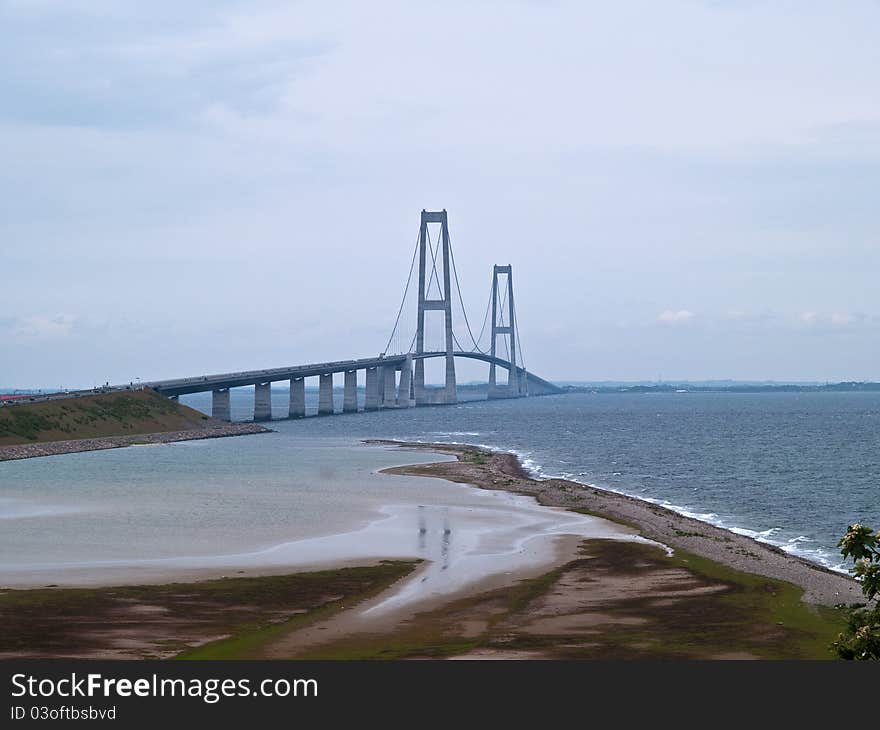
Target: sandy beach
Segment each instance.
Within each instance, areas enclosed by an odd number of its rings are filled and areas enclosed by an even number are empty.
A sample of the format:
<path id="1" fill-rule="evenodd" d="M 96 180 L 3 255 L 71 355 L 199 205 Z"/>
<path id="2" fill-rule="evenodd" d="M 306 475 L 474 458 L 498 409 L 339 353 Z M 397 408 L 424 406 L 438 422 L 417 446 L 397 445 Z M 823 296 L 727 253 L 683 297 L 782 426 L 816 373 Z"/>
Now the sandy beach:
<path id="1" fill-rule="evenodd" d="M 143 566 L 136 574 L 155 583 L 171 576 L 176 583 L 105 589 L 91 581 L 90 595 L 133 596 L 108 604 L 103 628 L 96 631 L 90 608 L 87 633 L 65 632 L 63 656 L 160 656 L 282 658 L 410 657 L 507 658 L 761 658 L 822 658 L 843 618 L 830 606 L 858 601 L 862 593 L 854 580 L 766 545 L 638 500 L 559 479 L 536 480 L 525 472 L 515 456 L 472 447 L 380 441 L 372 445 L 419 455 L 418 463 L 384 468 L 384 474 L 458 483 L 468 500 L 457 507 L 399 505 L 361 530 L 280 545 L 256 554 L 217 557 L 212 566 L 154 565 L 155 575 Z M 303 601 L 295 593 L 269 610 L 250 581 L 277 596 L 276 582 L 287 586 L 297 576 L 320 576 L 326 590 Z M 63 608 L 66 595 L 82 598 L 82 589 L 52 590 L 0 592 L 0 615 L 4 598 L 38 595 Z M 174 609 L 182 594 L 191 606 L 183 617 Z M 46 651 L 10 651 L 4 656 L 46 656 Z M 212 616 L 210 624 L 190 621 L 200 610 Z M 43 631 L 53 631 L 52 612 L 48 608 Z M 356 583 L 345 577 L 350 570 L 362 570 Z M 192 597 L 211 594 L 204 607 Z M 156 637 L 174 636 L 162 646 Z M 224 594 L 229 581 L 239 588 Z M 252 619 L 242 624 L 242 610 Z M 77 621 L 64 609 L 71 626 Z"/>

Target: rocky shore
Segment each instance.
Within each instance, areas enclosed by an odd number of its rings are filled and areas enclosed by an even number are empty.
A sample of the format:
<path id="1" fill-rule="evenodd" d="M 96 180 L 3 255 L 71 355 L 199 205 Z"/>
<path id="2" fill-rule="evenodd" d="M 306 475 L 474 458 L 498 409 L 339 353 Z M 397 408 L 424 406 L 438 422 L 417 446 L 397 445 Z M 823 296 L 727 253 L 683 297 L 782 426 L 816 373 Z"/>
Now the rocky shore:
<path id="1" fill-rule="evenodd" d="M 271 432 L 271 430 L 256 423 L 224 423 L 219 425 L 212 424 L 199 429 L 120 436 L 116 436 L 0 446 L 0 461 L 23 459 L 71 453 L 118 448 L 134 445 L 156 444 L 182 441 L 208 439 Z"/>

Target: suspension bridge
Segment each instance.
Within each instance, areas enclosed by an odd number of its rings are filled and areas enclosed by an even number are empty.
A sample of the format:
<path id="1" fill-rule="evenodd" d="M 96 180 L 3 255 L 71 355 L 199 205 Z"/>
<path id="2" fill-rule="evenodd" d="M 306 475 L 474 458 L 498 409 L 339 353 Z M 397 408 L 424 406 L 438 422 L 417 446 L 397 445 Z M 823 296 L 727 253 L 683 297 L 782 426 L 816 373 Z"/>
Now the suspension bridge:
<path id="1" fill-rule="evenodd" d="M 254 421 L 266 421 L 272 418 L 271 386 L 275 382 L 290 381 L 289 418 L 306 417 L 305 378 L 318 377 L 318 415 L 339 413 L 334 400 L 334 375 L 343 374 L 342 413 L 457 403 L 455 359 L 465 358 L 488 363 L 488 399 L 497 399 L 544 395 L 562 392 L 558 387 L 528 371 L 525 367 L 515 308 L 512 265 L 495 265 L 483 323 L 479 333 L 475 337 L 465 309 L 449 233 L 447 211 L 423 211 L 407 281 L 391 334 L 381 355 L 374 357 L 141 383 L 171 398 L 199 392 L 212 392 L 212 416 L 230 421 L 230 389 L 254 385 Z M 431 386 L 425 382 L 425 362 L 437 358 L 445 359 L 445 383 L 441 386 Z M 462 345 L 452 324 L 455 304 L 463 318 Z M 358 384 L 358 372 L 365 371 L 362 404 Z M 407 327 L 414 305 L 415 327 Z M 437 322 L 435 312 L 443 316 Z"/>

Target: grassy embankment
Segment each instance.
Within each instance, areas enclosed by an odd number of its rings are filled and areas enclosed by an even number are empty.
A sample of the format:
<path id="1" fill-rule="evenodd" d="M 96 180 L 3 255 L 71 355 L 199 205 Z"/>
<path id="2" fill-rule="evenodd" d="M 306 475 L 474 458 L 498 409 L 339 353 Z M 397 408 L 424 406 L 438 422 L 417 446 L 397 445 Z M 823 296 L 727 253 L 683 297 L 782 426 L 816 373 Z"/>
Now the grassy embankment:
<path id="1" fill-rule="evenodd" d="M 10 405 L 0 408 L 0 446 L 68 440 L 190 430 L 204 428 L 209 417 L 200 412 L 169 399 L 151 390 L 140 390 L 128 392 L 99 394 L 33 403 Z"/>

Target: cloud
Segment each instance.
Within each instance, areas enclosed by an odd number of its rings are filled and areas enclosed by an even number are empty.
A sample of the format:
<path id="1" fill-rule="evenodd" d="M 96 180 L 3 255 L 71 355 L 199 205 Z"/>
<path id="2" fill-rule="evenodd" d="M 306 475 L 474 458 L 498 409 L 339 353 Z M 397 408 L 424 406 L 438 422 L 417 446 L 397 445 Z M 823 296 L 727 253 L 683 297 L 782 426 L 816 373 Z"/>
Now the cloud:
<path id="1" fill-rule="evenodd" d="M 819 316 L 816 312 L 808 311 L 800 314 L 799 319 L 800 322 L 809 325 L 818 323 L 820 321 Z"/>
<path id="2" fill-rule="evenodd" d="M 673 325 L 684 324 L 693 320 L 696 315 L 692 311 L 685 309 L 674 310 L 668 309 L 658 315 L 658 321 L 664 324 Z"/>
<path id="3" fill-rule="evenodd" d="M 76 322 L 76 317 L 68 314 L 57 314 L 52 316 L 38 315 L 32 315 L 20 317 L 13 322 L 12 329 L 15 335 L 26 338 L 49 339 L 67 337 L 71 332 Z"/>
<path id="4" fill-rule="evenodd" d="M 837 329 L 859 327 L 869 327 L 874 326 L 880 322 L 880 318 L 863 313 L 839 311 L 828 313 L 824 313 L 813 311 L 804 311 L 796 318 L 800 324 L 810 327 L 828 329 Z"/>

